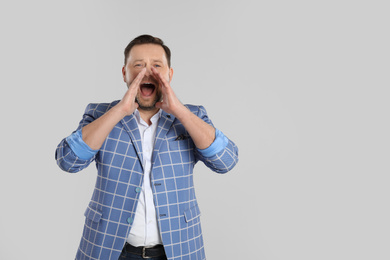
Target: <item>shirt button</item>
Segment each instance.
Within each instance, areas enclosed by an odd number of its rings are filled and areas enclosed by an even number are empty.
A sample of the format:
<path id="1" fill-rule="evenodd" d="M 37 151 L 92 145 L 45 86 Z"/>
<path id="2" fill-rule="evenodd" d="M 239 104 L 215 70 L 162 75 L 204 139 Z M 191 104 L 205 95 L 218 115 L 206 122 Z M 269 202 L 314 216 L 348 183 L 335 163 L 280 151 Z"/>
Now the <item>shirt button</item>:
<path id="1" fill-rule="evenodd" d="M 127 221 L 129 224 L 132 224 L 133 220 L 130 216 L 129 218 L 128 216 Z"/>
<path id="2" fill-rule="evenodd" d="M 138 187 L 134 190 L 138 193 L 141 192 L 141 188 L 139 187 Z"/>

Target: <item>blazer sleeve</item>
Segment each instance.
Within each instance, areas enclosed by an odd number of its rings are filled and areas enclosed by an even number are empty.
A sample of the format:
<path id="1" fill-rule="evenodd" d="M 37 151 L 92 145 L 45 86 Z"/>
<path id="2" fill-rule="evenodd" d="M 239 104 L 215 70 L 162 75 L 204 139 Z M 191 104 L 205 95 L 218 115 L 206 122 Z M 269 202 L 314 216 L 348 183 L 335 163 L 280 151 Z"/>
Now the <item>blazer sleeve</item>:
<path id="1" fill-rule="evenodd" d="M 216 154 L 209 157 L 204 156 L 195 148 L 195 155 L 197 159 L 201 161 L 209 168 L 215 172 L 220 173 L 225 173 L 229 171 L 237 164 L 238 160 L 238 148 L 233 141 L 228 138 L 227 145 L 220 151 Z M 203 106 L 199 106 L 199 110 L 198 111 L 197 116 L 210 125 L 214 127 L 213 123 L 209 118 L 205 109 Z"/>
<path id="2" fill-rule="evenodd" d="M 64 138 L 59 144 L 56 149 L 55 156 L 56 161 L 58 166 L 63 170 L 67 172 L 74 173 L 78 172 L 87 167 L 95 159 L 96 155 L 91 158 L 87 160 L 82 159 L 77 156 L 71 148 L 66 139 L 68 138 Z M 82 119 L 80 122 L 78 127 L 73 133 L 87 125 L 96 119 L 96 110 L 99 104 L 89 104 L 86 109 Z"/>

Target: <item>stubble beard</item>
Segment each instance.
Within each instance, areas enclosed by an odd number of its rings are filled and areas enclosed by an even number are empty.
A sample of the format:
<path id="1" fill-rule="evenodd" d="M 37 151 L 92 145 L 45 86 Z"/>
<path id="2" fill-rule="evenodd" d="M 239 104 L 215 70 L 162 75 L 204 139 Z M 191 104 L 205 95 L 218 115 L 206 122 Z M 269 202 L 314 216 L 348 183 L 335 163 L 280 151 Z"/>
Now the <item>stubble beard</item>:
<path id="1" fill-rule="evenodd" d="M 158 89 L 154 91 L 157 91 L 155 97 L 153 101 L 146 102 L 142 101 L 139 97 L 140 94 L 138 94 L 135 101 L 137 102 L 139 106 L 138 109 L 140 109 L 146 111 L 151 111 L 155 109 L 156 108 L 155 105 L 156 103 L 162 100 L 162 95 L 161 91 L 158 91 Z"/>

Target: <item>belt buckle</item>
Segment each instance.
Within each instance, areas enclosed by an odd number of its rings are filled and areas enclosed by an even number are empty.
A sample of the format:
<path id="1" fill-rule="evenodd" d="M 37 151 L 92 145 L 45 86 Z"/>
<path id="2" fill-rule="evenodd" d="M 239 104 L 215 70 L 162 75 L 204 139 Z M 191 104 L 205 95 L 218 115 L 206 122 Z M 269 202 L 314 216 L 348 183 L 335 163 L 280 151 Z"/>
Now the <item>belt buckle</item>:
<path id="1" fill-rule="evenodd" d="M 142 257 L 145 258 L 151 258 L 153 257 L 147 256 L 146 255 L 146 247 L 143 247 L 142 250 Z"/>

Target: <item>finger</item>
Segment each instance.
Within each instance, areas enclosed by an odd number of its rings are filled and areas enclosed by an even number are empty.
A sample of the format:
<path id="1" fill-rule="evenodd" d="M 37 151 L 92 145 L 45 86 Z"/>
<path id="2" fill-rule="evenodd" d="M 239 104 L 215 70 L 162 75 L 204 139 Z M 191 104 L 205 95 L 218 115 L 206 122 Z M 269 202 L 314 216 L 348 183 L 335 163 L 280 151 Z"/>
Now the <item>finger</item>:
<path id="1" fill-rule="evenodd" d="M 170 86 L 166 79 L 162 77 L 162 76 L 159 72 L 158 70 L 153 67 L 152 66 L 152 71 L 154 74 L 155 75 L 156 75 L 158 79 L 162 84 L 165 87 L 170 87 Z"/>
<path id="2" fill-rule="evenodd" d="M 144 68 L 137 76 L 132 82 L 129 87 L 125 95 L 127 97 L 131 99 L 137 95 L 140 84 L 146 72 L 146 68 Z"/>
<path id="3" fill-rule="evenodd" d="M 132 96 L 134 96 L 136 95 L 138 91 L 140 86 L 140 82 L 141 82 L 146 72 L 146 68 L 145 68 L 141 70 L 141 71 L 132 82 L 128 89 L 127 93 Z"/>
<path id="4" fill-rule="evenodd" d="M 155 105 L 156 108 L 162 108 L 162 106 L 163 102 L 156 102 Z"/>
<path id="5" fill-rule="evenodd" d="M 136 87 L 134 86 L 139 86 L 146 72 L 146 68 L 143 68 L 141 71 L 133 81 L 131 84 L 131 86 Z"/>

